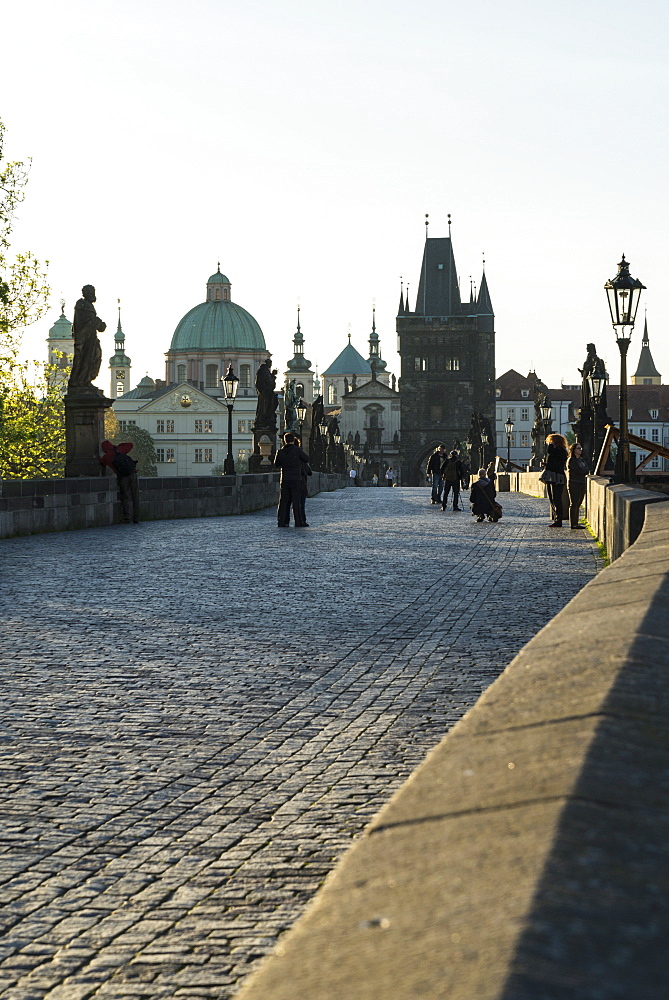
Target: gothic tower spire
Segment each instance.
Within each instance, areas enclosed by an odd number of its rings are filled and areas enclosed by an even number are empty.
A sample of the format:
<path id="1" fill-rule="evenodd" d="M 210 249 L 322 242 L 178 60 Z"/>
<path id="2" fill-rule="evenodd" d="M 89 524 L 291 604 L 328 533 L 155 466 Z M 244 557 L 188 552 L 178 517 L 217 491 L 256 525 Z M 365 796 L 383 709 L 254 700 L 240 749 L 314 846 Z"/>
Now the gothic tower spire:
<path id="1" fill-rule="evenodd" d="M 131 359 L 125 354 L 125 336 L 122 329 L 120 299 L 118 299 L 118 315 L 117 330 L 115 334 L 115 351 L 109 362 L 111 375 L 110 392 L 111 399 L 115 399 L 121 396 L 130 389 L 130 381 Z"/>

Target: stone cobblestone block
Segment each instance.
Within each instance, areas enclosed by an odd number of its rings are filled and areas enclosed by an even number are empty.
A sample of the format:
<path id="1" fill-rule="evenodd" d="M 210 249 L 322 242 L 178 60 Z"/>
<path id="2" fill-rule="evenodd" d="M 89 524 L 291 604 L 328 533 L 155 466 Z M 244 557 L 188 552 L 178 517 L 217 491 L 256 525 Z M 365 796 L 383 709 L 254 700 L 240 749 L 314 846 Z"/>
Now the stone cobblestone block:
<path id="1" fill-rule="evenodd" d="M 309 530 L 277 532 L 274 510 L 230 517 L 141 523 L 126 553 L 124 527 L 114 528 L 115 546 L 107 528 L 4 540 L 0 547 L 6 585 L 0 599 L 7 657 L 3 676 L 0 772 L 0 902 L 6 926 L 0 949 L 0 1000 L 103 998 L 209 997 L 226 1000 L 302 911 L 338 859 L 383 804 L 521 648 L 596 572 L 592 545 L 580 531 L 554 538 L 544 502 L 512 494 L 504 496 L 504 520 L 484 525 L 431 508 L 427 491 L 400 489 L 325 492 L 308 501 Z M 222 573 L 221 552 L 239 553 L 235 576 Z M 307 565 L 323 569 L 305 576 Z"/>

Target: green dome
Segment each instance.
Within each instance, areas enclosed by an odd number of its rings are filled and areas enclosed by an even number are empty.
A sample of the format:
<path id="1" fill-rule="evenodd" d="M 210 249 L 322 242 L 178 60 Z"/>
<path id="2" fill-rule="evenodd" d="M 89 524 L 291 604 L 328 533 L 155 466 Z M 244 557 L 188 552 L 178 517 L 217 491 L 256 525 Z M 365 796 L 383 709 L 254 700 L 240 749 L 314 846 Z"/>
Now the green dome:
<path id="1" fill-rule="evenodd" d="M 229 352 L 233 351 L 266 351 L 265 339 L 261 329 L 253 316 L 240 306 L 231 301 L 229 279 L 218 270 L 207 280 L 207 300 L 191 309 L 181 320 L 174 331 L 169 351 L 183 352 L 204 351 Z"/>
<path id="2" fill-rule="evenodd" d="M 61 340 L 64 339 L 72 339 L 72 323 L 67 319 L 63 313 L 49 330 L 49 339 Z"/>
<path id="3" fill-rule="evenodd" d="M 253 316 L 240 306 L 230 301 L 209 301 L 197 305 L 186 314 L 176 327 L 170 346 L 170 351 L 233 351 L 238 350 L 261 351 L 266 350 L 265 340 L 261 329 Z"/>

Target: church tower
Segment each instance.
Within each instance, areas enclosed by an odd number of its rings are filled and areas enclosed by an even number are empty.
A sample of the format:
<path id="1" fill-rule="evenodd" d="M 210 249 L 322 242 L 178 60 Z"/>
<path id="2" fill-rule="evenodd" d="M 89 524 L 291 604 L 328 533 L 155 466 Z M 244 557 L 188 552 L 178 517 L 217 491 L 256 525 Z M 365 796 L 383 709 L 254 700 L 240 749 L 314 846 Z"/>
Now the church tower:
<path id="1" fill-rule="evenodd" d="M 72 332 L 72 324 L 66 317 L 64 313 L 65 299 L 60 299 L 61 314 L 49 331 L 47 342 L 48 346 L 49 382 L 55 386 L 62 386 L 64 391 L 66 390 L 74 352 L 74 342 Z"/>
<path id="2" fill-rule="evenodd" d="M 472 413 L 479 413 L 489 421 L 494 435 L 495 427 L 495 377 L 494 314 L 484 270 L 477 297 L 471 292 L 469 302 L 462 303 L 451 239 L 449 218 L 449 237 L 426 238 L 414 312 L 410 308 L 409 296 L 402 291 L 396 324 L 401 365 L 401 472 L 403 485 L 419 485 L 426 460 L 439 443 L 451 449 L 456 441 L 465 442 L 471 423 Z"/>
<path id="3" fill-rule="evenodd" d="M 110 385 L 110 397 L 115 400 L 130 390 L 131 385 L 130 378 L 131 360 L 125 353 L 125 336 L 122 330 L 120 314 L 120 298 L 118 304 L 118 322 L 115 337 L 115 353 L 110 359 L 111 380 Z"/>
<path id="4" fill-rule="evenodd" d="M 302 398 L 307 403 L 312 403 L 314 398 L 314 382 L 315 376 L 311 369 L 311 362 L 304 357 L 304 337 L 301 331 L 300 318 L 300 306 L 297 308 L 297 328 L 293 338 L 294 350 L 294 357 L 287 362 L 287 369 L 284 374 L 286 384 L 295 380 L 295 390 L 297 398 Z"/>
<path id="5" fill-rule="evenodd" d="M 661 385 L 661 376 L 656 368 L 650 351 L 647 322 L 647 318 L 644 319 L 644 330 L 640 355 L 637 368 L 630 380 L 632 385 Z"/>

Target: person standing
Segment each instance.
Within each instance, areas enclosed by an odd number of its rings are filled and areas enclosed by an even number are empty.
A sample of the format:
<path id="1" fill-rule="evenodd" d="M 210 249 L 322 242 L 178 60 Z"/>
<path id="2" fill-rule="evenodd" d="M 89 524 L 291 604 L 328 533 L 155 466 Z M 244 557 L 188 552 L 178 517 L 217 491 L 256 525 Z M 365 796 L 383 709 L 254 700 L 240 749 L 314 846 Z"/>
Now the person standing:
<path id="1" fill-rule="evenodd" d="M 379 478 L 377 474 L 375 472 L 372 478 L 372 486 L 377 487 L 379 482 Z"/>
<path id="2" fill-rule="evenodd" d="M 280 496 L 277 511 L 278 527 L 288 527 L 290 519 L 290 509 L 292 505 L 294 519 L 296 528 L 309 526 L 302 514 L 302 466 L 309 463 L 309 457 L 301 448 L 296 445 L 294 436 L 292 432 L 286 432 L 283 436 L 284 445 L 275 455 L 274 464 L 280 471 Z"/>
<path id="3" fill-rule="evenodd" d="M 498 520 L 494 509 L 493 502 L 496 496 L 496 492 L 494 486 L 487 477 L 486 473 L 486 469 L 482 468 L 478 472 L 478 479 L 471 484 L 470 500 L 472 515 L 476 517 L 476 521 L 481 524 L 487 516 L 492 521 Z"/>
<path id="4" fill-rule="evenodd" d="M 445 447 L 442 443 L 435 450 L 428 460 L 426 471 L 427 475 L 432 477 L 431 504 L 435 505 L 441 503 L 442 485 L 441 467 L 445 457 Z"/>
<path id="5" fill-rule="evenodd" d="M 386 469 L 385 475 L 387 486 L 393 486 L 394 476 L 394 471 L 391 465 Z"/>
<path id="6" fill-rule="evenodd" d="M 563 527 L 563 494 L 566 481 L 566 466 L 568 458 L 566 437 L 557 433 L 552 433 L 546 439 L 547 443 L 546 456 L 544 460 L 544 470 L 539 478 L 546 486 L 551 508 L 552 520 L 549 527 Z"/>
<path id="7" fill-rule="evenodd" d="M 453 490 L 453 511 L 458 512 L 462 510 L 459 505 L 460 488 L 465 478 L 465 473 L 463 465 L 458 456 L 458 452 L 454 449 L 443 462 L 441 468 L 441 475 L 443 482 L 443 493 L 441 507 L 442 512 L 446 510 L 449 493 Z"/>
<path id="8" fill-rule="evenodd" d="M 116 474 L 122 507 L 123 521 L 128 522 L 139 523 L 139 498 L 138 479 L 136 469 L 138 463 L 127 454 L 133 449 L 133 442 L 128 442 L 115 445 L 106 439 L 101 446 L 104 454 L 99 460 L 101 464 L 109 468 Z"/>
<path id="9" fill-rule="evenodd" d="M 354 487 L 358 485 L 357 478 L 357 471 L 353 466 L 349 471 L 350 485 Z"/>
<path id="10" fill-rule="evenodd" d="M 588 465 L 582 457 L 582 445 L 577 442 L 570 446 L 567 464 L 567 488 L 569 499 L 569 511 L 570 525 L 572 529 L 583 529 L 584 525 L 579 523 L 581 505 L 585 497 L 586 489 L 586 478 L 589 472 Z"/>
<path id="11" fill-rule="evenodd" d="M 301 467 L 302 483 L 300 505 L 304 526 L 309 526 L 306 520 L 306 500 L 308 496 L 308 478 L 313 474 L 310 463 L 302 463 Z M 295 443 L 299 449 L 301 447 L 301 439 L 295 434 Z"/>

